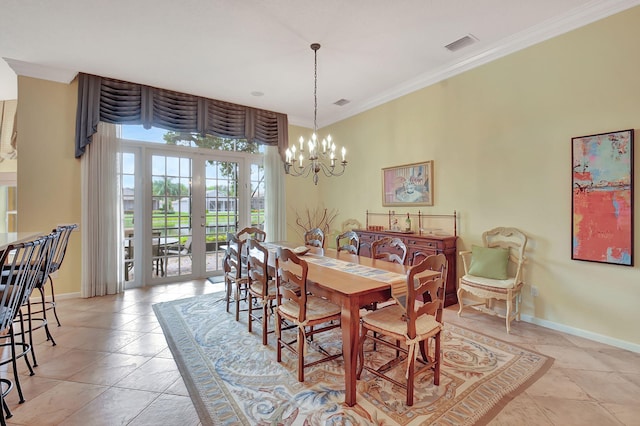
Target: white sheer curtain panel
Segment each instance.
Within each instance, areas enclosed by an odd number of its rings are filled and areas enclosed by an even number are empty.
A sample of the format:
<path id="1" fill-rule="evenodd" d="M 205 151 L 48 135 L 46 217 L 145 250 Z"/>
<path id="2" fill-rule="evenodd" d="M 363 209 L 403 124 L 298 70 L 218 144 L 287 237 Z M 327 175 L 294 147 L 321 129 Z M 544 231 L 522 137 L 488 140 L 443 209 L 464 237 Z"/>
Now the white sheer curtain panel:
<path id="1" fill-rule="evenodd" d="M 81 297 L 89 297 L 120 293 L 124 290 L 123 269 L 124 250 L 123 245 L 122 210 L 119 177 L 119 145 L 116 125 L 100 122 L 91 144 L 87 145 L 85 154 L 81 158 L 82 192 L 82 222 L 83 226 L 82 237 L 82 276 Z"/>
<path id="2" fill-rule="evenodd" d="M 265 167 L 265 179 L 266 183 L 265 194 L 265 232 L 269 241 L 282 241 L 286 240 L 286 217 L 285 174 L 280 155 L 276 146 L 266 146 L 265 157 L 264 161 Z"/>

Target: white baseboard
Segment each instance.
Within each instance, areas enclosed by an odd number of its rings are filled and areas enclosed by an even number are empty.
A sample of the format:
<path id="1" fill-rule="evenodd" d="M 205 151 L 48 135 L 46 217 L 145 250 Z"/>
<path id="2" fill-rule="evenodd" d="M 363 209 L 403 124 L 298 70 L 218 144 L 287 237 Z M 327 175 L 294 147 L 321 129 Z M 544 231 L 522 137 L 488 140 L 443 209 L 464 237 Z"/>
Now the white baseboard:
<path id="1" fill-rule="evenodd" d="M 521 320 L 530 323 L 554 330 L 606 344 L 612 346 L 628 350 L 633 352 L 640 353 L 640 344 L 635 343 L 622 340 L 584 330 L 542 319 L 528 315 L 521 314 Z"/>
<path id="2" fill-rule="evenodd" d="M 56 300 L 72 299 L 81 297 L 79 291 L 74 293 L 56 294 Z M 39 291 L 36 290 L 31 294 L 30 299 L 32 304 L 35 303 L 39 302 L 41 300 Z M 48 295 L 45 297 L 45 301 L 51 301 L 51 297 L 52 296 Z"/>
<path id="3" fill-rule="evenodd" d="M 59 294 L 61 295 L 56 294 L 56 299 L 60 300 L 67 299 L 80 298 L 81 296 L 79 292 L 74 292 L 76 293 L 71 293 Z"/>

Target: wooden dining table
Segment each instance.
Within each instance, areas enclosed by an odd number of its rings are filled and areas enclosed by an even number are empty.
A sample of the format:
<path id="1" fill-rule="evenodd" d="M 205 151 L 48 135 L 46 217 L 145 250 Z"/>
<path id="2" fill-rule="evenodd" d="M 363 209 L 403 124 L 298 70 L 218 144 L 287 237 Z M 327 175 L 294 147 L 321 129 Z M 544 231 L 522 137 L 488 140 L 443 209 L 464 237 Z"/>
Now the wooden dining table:
<path id="1" fill-rule="evenodd" d="M 341 307 L 341 324 L 345 377 L 345 405 L 352 406 L 356 404 L 356 379 L 358 356 L 358 343 L 360 331 L 360 308 L 375 302 L 386 301 L 392 297 L 391 286 L 397 287 L 406 282 L 406 275 L 410 266 L 397 264 L 355 255 L 333 249 L 323 249 L 323 254 L 309 253 L 302 257 L 308 262 L 308 290 L 315 295 L 327 298 Z M 265 244 L 273 246 L 295 247 L 295 245 L 285 242 Z M 269 255 L 269 265 L 275 265 L 275 256 Z M 433 275 L 440 274 L 434 270 Z M 366 271 L 362 275 L 359 271 Z"/>

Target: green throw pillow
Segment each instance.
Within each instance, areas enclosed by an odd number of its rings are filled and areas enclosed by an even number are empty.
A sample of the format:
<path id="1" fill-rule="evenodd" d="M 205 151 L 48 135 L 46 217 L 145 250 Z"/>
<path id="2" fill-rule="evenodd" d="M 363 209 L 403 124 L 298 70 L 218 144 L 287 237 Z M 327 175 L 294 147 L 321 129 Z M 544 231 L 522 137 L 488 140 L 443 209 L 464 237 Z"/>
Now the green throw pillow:
<path id="1" fill-rule="evenodd" d="M 509 248 L 490 248 L 472 245 L 471 263 L 468 273 L 475 276 L 493 279 L 508 279 L 507 269 L 509 254 Z"/>

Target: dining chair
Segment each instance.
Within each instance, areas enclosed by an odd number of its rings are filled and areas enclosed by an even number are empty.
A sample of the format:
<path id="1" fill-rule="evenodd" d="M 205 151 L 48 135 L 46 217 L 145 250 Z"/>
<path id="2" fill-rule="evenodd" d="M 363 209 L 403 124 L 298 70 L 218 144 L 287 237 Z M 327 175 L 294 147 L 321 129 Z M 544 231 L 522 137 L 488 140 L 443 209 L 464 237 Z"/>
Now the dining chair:
<path id="1" fill-rule="evenodd" d="M 268 337 L 268 328 L 269 312 L 276 298 L 275 280 L 269 276 L 268 269 L 268 264 L 269 254 L 268 250 L 255 239 L 250 239 L 247 241 L 248 249 L 248 291 L 247 295 L 248 309 L 248 331 L 252 333 L 252 324 L 254 320 L 260 322 L 262 326 L 262 341 L 263 345 L 267 345 Z M 261 315 L 254 313 L 254 302 L 257 302 L 261 307 Z"/>
<path id="2" fill-rule="evenodd" d="M 395 263 L 404 264 L 407 256 L 407 248 L 405 243 L 400 238 L 394 237 L 383 237 L 383 238 L 373 241 L 371 245 L 371 257 L 374 259 L 380 259 Z"/>
<path id="3" fill-rule="evenodd" d="M 378 259 L 394 263 L 404 264 L 407 256 L 407 248 L 405 243 L 399 238 L 386 236 L 371 242 L 371 257 L 374 259 Z M 390 303 L 394 303 L 393 300 L 389 300 L 382 303 L 374 302 L 366 306 L 365 309 L 370 310 L 375 310 L 380 306 L 385 306 Z"/>
<path id="4" fill-rule="evenodd" d="M 248 273 L 246 263 L 243 258 L 245 240 L 240 240 L 234 233 L 227 233 L 227 252 L 224 259 L 223 268 L 225 275 L 225 289 L 226 309 L 228 313 L 233 291 L 233 298 L 236 310 L 235 315 L 235 320 L 239 322 L 240 306 L 240 301 L 247 301 Z"/>
<path id="5" fill-rule="evenodd" d="M 341 226 L 342 232 L 347 231 L 351 231 L 355 229 L 363 229 L 362 225 L 359 220 L 352 218 L 350 218 L 342 222 Z"/>
<path id="6" fill-rule="evenodd" d="M 254 239 L 260 242 L 266 242 L 266 232 L 256 227 L 245 227 L 236 234 L 238 238 L 243 240 L 250 239 Z"/>
<path id="7" fill-rule="evenodd" d="M 524 276 L 525 250 L 527 242 L 527 236 L 518 229 L 510 227 L 499 227 L 482 233 L 483 246 L 472 245 L 472 251 L 463 251 L 459 253 L 463 260 L 464 274 L 459 280 L 457 293 L 459 305 L 458 315 L 461 316 L 464 307 L 468 306 L 473 307 L 482 312 L 491 314 L 505 319 L 507 333 L 510 333 L 510 327 L 513 319 L 520 320 L 521 291 L 524 285 Z M 466 292 L 482 300 L 478 302 L 466 303 L 463 298 Z M 507 307 L 497 307 L 495 301 L 503 301 Z"/>
<path id="8" fill-rule="evenodd" d="M 336 248 L 338 252 L 342 251 L 346 251 L 352 254 L 359 255 L 360 240 L 357 233 L 353 231 L 346 231 L 336 236 Z"/>
<path id="9" fill-rule="evenodd" d="M 162 253 L 166 256 L 187 256 L 191 257 L 192 251 L 192 245 L 193 239 L 192 235 L 188 235 L 182 244 L 179 237 L 175 244 L 168 244 L 162 249 Z M 188 231 L 191 232 L 191 230 Z"/>
<path id="10" fill-rule="evenodd" d="M 17 365 L 17 359 L 23 357 L 31 375 L 35 374 L 27 355 L 32 350 L 32 346 L 26 339 L 27 327 L 24 323 L 24 318 L 19 318 L 19 313 L 34 289 L 36 281 L 42 270 L 41 266 L 46 258 L 46 243 L 50 240 L 50 236 L 46 237 L 9 245 L 0 253 L 0 264 L 3 265 L 0 277 L 0 327 L 1 339 L 6 339 L 0 346 L 9 348 L 9 356 L 1 361 L 0 365 L 11 363 L 13 370 L 13 382 L 9 379 L 1 376 L 1 372 L 6 372 L 5 368 L 0 370 L 0 394 L 2 411 L 1 424 L 5 424 L 5 416 L 10 419 L 11 413 L 5 400 L 6 395 L 13 389 L 14 383 L 18 392 L 19 402 L 23 403 L 25 399 L 20 383 Z M 17 341 L 14 326 L 16 322 L 21 323 Z M 20 346 L 20 352 L 15 348 Z"/>
<path id="11" fill-rule="evenodd" d="M 305 363 L 305 359 L 307 347 L 307 338 L 311 339 L 315 335 L 340 327 L 341 307 L 323 298 L 309 294 L 307 287 L 308 265 L 306 261 L 296 255 L 288 248 L 278 247 L 276 254 L 276 311 L 275 325 L 277 340 L 277 362 L 282 362 L 282 349 L 286 348 L 297 356 L 297 377 L 299 382 L 304 382 L 304 369 L 342 356 L 342 352 L 332 354 L 320 351 L 320 357 L 310 362 Z M 292 340 L 286 340 L 282 333 L 284 320 L 297 326 L 297 337 Z"/>
<path id="12" fill-rule="evenodd" d="M 308 246 L 315 247 L 324 248 L 325 239 L 325 235 L 323 231 L 319 228 L 312 228 L 314 229 L 307 230 L 304 234 L 304 244 Z"/>
<path id="13" fill-rule="evenodd" d="M 441 332 L 443 328 L 442 316 L 447 270 L 447 261 L 444 254 L 430 256 L 422 262 L 409 270 L 404 294 L 394 295 L 398 303 L 381 308 L 368 314 L 362 318 L 359 346 L 359 363 L 357 379 L 361 379 L 361 372 L 365 370 L 406 390 L 406 406 L 412 406 L 414 401 L 414 384 L 416 376 L 428 370 L 433 370 L 433 382 L 437 387 L 440 381 L 441 343 Z M 368 363 L 364 355 L 364 346 L 368 338 L 376 344 L 393 349 L 396 353 L 395 358 L 379 367 L 380 361 L 375 365 Z M 390 368 L 404 362 L 408 363 L 401 373 Z M 434 351 L 430 355 L 427 340 L 434 339 Z M 421 362 L 421 368 L 416 372 L 416 362 Z M 425 271 L 440 271 L 436 276 Z M 407 357 L 399 357 L 397 352 L 402 352 Z M 422 302 L 418 299 L 420 295 L 428 302 Z M 418 350 L 422 356 L 418 358 Z M 405 376 L 401 382 L 400 376 Z M 399 342 L 407 347 L 400 346 Z"/>
<path id="14" fill-rule="evenodd" d="M 433 254 L 434 253 L 430 254 L 426 252 L 422 251 L 414 251 L 411 256 L 411 259 L 409 263 L 412 267 L 420 263 L 429 256 Z"/>

